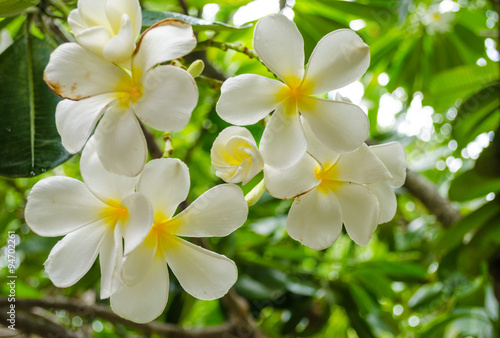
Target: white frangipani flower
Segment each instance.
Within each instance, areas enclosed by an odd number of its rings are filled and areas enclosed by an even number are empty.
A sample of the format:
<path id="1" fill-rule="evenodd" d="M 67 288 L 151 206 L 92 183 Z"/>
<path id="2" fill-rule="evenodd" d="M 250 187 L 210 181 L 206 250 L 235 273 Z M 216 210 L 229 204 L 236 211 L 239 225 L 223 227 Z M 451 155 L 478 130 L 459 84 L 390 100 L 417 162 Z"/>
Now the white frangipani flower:
<path id="1" fill-rule="evenodd" d="M 68 23 L 78 43 L 90 50 L 102 56 L 109 61 L 121 64 L 129 61 L 135 48 L 135 42 L 140 33 L 142 24 L 142 17 L 140 5 L 138 0 L 79 0 L 77 8 L 71 11 L 68 17 Z"/>
<path id="2" fill-rule="evenodd" d="M 388 143 L 369 147 L 372 152 L 378 157 L 389 171 L 392 176 L 392 179 L 382 182 L 368 184 L 366 185 L 376 196 L 380 204 L 380 209 L 379 224 L 388 222 L 393 219 L 397 209 L 397 200 L 393 188 L 398 188 L 402 186 L 406 179 L 406 155 L 403 146 L 397 142 Z"/>
<path id="3" fill-rule="evenodd" d="M 142 34 L 131 61 L 131 71 L 126 70 L 106 60 L 76 43 L 67 43 L 59 46 L 52 54 L 44 74 L 44 78 L 48 85 L 59 95 L 70 100 L 64 100 L 59 103 L 56 110 L 56 125 L 64 146 L 68 152 L 75 153 L 81 150 L 99 119 L 101 119 L 95 131 L 97 152 L 106 169 L 116 173 L 131 176 L 137 175 L 145 165 L 147 155 L 146 142 L 137 117 L 153 128 L 165 131 L 176 131 L 186 127 L 198 99 L 198 90 L 193 78 L 183 69 L 168 65 L 156 65 L 182 56 L 190 52 L 196 44 L 191 25 L 174 18 L 158 22 Z"/>
<path id="4" fill-rule="evenodd" d="M 253 46 L 264 64 L 284 82 L 257 75 L 248 74 L 236 76 L 225 81 L 221 89 L 221 96 L 217 105 L 217 112 L 223 120 L 238 125 L 248 125 L 256 123 L 274 110 L 260 142 L 260 147 L 265 163 L 277 169 L 284 169 L 296 163 L 306 152 L 307 144 L 299 115 L 305 119 L 321 142 L 334 151 L 341 152 L 356 150 L 368 135 L 368 120 L 362 109 L 351 103 L 320 99 L 315 96 L 343 87 L 361 77 L 369 66 L 369 48 L 354 31 L 346 29 L 338 30 L 330 33 L 321 39 L 314 50 L 304 72 L 304 41 L 296 25 L 282 14 L 277 14 L 260 19 L 255 28 Z"/>
<path id="5" fill-rule="evenodd" d="M 250 180 L 262 170 L 263 166 L 263 159 L 252 135 L 247 129 L 241 127 L 231 126 L 222 131 L 215 140 L 211 149 L 211 161 L 216 170 L 216 175 L 228 183 L 238 183 L 242 182 L 243 185 L 247 184 Z"/>
<path id="6" fill-rule="evenodd" d="M 371 148 L 364 144 L 352 152 L 340 154 L 326 148 L 310 134 L 309 127 L 305 125 L 306 134 L 308 138 L 308 153 L 295 165 L 288 169 L 280 171 L 267 166 L 264 170 L 266 187 L 271 195 L 278 198 L 296 198 L 290 210 L 287 220 L 287 230 L 290 236 L 314 250 L 320 250 L 331 246 L 341 232 L 343 222 L 350 237 L 359 245 L 367 245 L 378 224 L 391 220 L 396 211 L 396 199 L 391 186 L 399 186 L 404 182 L 405 172 L 405 152 L 399 144 L 393 143 Z"/>
<path id="7" fill-rule="evenodd" d="M 110 173 L 104 169 L 96 153 L 94 140 L 91 138 L 82 154 L 80 165 L 83 183 L 73 178 L 57 176 L 47 178 L 40 181 L 33 187 L 29 196 L 25 212 L 26 223 L 38 235 L 51 237 L 67 235 L 55 245 L 45 263 L 45 270 L 54 284 L 59 287 L 67 287 L 76 283 L 90 269 L 99 253 L 101 272 L 101 298 L 108 298 L 119 285 L 119 275 L 123 253 L 127 254 L 136 248 L 146 237 L 153 221 L 153 210 L 147 198 L 142 194 L 134 192 L 137 179 Z M 122 245 L 122 235 L 124 239 L 124 249 Z"/>
<path id="8" fill-rule="evenodd" d="M 227 236 L 245 222 L 248 210 L 242 191 L 238 186 L 227 184 L 217 186 L 207 191 L 184 210 L 175 216 L 173 215 L 179 204 L 186 199 L 189 189 L 189 175 L 187 166 L 178 159 L 155 159 L 148 163 L 139 177 L 137 191 L 147 196 L 153 205 L 154 213 L 154 223 L 144 242 L 126 256 L 123 263 L 122 278 L 124 283 L 111 297 L 111 307 L 115 313 L 132 321 L 142 323 L 151 321 L 162 313 L 167 303 L 169 284 L 167 264 L 175 275 L 184 289 L 194 297 L 205 300 L 215 299 L 223 296 L 237 280 L 237 268 L 233 261 L 224 256 L 207 250 L 178 237 L 179 236 L 198 237 Z"/>
<path id="9" fill-rule="evenodd" d="M 421 22 L 426 26 L 426 30 L 428 34 L 433 35 L 437 33 L 444 33 L 451 30 L 453 21 L 455 18 L 455 13 L 450 11 L 441 11 L 439 4 L 435 4 L 430 6 L 420 14 L 421 18 Z"/>

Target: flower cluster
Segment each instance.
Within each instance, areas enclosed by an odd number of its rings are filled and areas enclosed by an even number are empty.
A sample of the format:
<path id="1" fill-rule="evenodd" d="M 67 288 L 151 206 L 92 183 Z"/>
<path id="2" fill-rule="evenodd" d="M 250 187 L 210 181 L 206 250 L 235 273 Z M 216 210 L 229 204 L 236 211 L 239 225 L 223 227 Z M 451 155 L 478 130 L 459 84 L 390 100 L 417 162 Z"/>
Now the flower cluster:
<path id="1" fill-rule="evenodd" d="M 229 79 L 223 84 L 217 110 L 220 117 L 228 122 L 241 125 L 253 124 L 273 112 L 265 129 L 258 149 L 250 133 L 241 128 L 230 127 L 220 133 L 212 149 L 212 163 L 217 170 L 216 174 L 227 182 L 245 184 L 263 168 L 265 187 L 272 196 L 283 199 L 295 198 L 287 219 L 287 230 L 290 236 L 313 249 L 320 250 L 331 246 L 341 232 L 343 223 L 350 237 L 359 245 L 367 245 L 378 224 L 390 221 L 396 212 L 396 198 L 392 188 L 399 187 L 405 182 L 405 151 L 397 142 L 369 148 L 364 142 L 368 135 L 368 120 L 362 109 L 337 95 L 336 100 L 325 100 L 315 96 L 347 85 L 364 74 L 369 64 L 369 50 L 358 35 L 350 30 L 341 29 L 328 34 L 319 41 L 304 70 L 304 42 L 295 24 L 283 15 L 279 14 L 263 18 L 255 25 L 254 46 L 260 59 L 281 81 L 257 75 L 240 75 Z"/>
<path id="2" fill-rule="evenodd" d="M 345 29 L 334 31 L 320 40 L 305 67 L 304 42 L 295 24 L 281 14 L 265 17 L 256 24 L 253 44 L 260 59 L 280 80 L 249 74 L 233 77 L 224 82 L 216 109 L 221 118 L 236 125 L 250 125 L 262 120 L 267 121 L 259 147 L 250 131 L 240 126 L 231 126 L 222 131 L 213 144 L 210 155 L 217 176 L 228 183 L 215 186 L 176 214 L 178 207 L 188 196 L 190 181 L 187 165 L 177 159 L 155 159 L 147 163 L 147 150 L 141 122 L 161 131 L 179 131 L 187 125 L 198 100 L 198 91 L 193 77 L 185 70 L 165 63 L 190 53 L 197 43 L 190 25 L 177 19 L 159 21 L 140 35 L 142 17 L 138 0 L 79 0 L 77 9 L 71 11 L 68 21 L 77 42 L 63 44 L 54 51 L 44 73 L 45 82 L 63 99 L 56 108 L 56 123 L 64 147 L 71 153 L 82 151 L 80 167 L 83 182 L 68 177 L 54 176 L 39 181 L 31 190 L 26 208 L 26 221 L 33 231 L 44 236 L 65 236 L 52 250 L 45 264 L 46 273 L 56 286 L 65 287 L 75 284 L 89 270 L 99 255 L 101 275 L 101 298 L 110 298 L 112 310 L 125 318 L 141 323 L 151 321 L 162 313 L 167 303 L 169 284 L 168 266 L 186 292 L 197 298 L 207 300 L 223 297 L 237 280 L 237 268 L 232 260 L 180 237 L 226 236 L 242 225 L 247 218 L 248 206 L 254 204 L 266 189 L 274 197 L 284 199 L 295 198 L 287 219 L 287 230 L 291 237 L 317 251 L 331 246 L 345 225 L 348 234 L 358 244 L 366 246 L 378 224 L 389 221 L 396 213 L 396 197 L 392 188 L 402 186 L 405 178 L 405 156 L 403 148 L 397 143 L 368 147 L 364 142 L 368 136 L 368 120 L 361 108 L 341 98 L 327 100 L 317 96 L 347 85 L 363 75 L 369 66 L 369 48 L 355 32 Z M 262 170 L 265 178 L 245 197 L 236 183 L 248 184 Z"/>
<path id="3" fill-rule="evenodd" d="M 71 12 L 68 21 L 78 43 L 65 43 L 53 52 L 44 74 L 45 81 L 63 99 L 56 108 L 56 123 L 64 146 L 71 154 L 82 150 L 80 169 L 83 182 L 68 177 L 54 176 L 39 181 L 30 192 L 25 212 L 26 220 L 33 231 L 42 236 L 65 236 L 53 248 L 45 264 L 45 271 L 57 287 L 70 287 L 86 274 L 99 256 L 101 275 L 100 298 L 110 298 L 112 310 L 125 318 L 141 323 L 151 321 L 162 313 L 167 303 L 169 284 L 167 264 L 188 293 L 200 299 L 216 299 L 227 293 L 237 279 L 236 265 L 227 257 L 210 251 L 179 237 L 227 236 L 246 221 L 248 206 L 240 188 L 232 184 L 219 185 L 207 191 L 186 208 L 174 215 L 180 203 L 186 200 L 190 184 L 188 168 L 182 161 L 175 159 L 156 159 L 146 164 L 147 150 L 140 120 L 159 130 L 174 131 L 185 128 L 198 101 L 198 92 L 193 77 L 185 70 L 163 63 L 189 53 L 197 44 L 190 24 L 177 20 L 163 20 L 150 27 L 136 41 L 141 28 L 141 12 L 138 0 L 108 1 L 79 0 L 77 9 Z"/>

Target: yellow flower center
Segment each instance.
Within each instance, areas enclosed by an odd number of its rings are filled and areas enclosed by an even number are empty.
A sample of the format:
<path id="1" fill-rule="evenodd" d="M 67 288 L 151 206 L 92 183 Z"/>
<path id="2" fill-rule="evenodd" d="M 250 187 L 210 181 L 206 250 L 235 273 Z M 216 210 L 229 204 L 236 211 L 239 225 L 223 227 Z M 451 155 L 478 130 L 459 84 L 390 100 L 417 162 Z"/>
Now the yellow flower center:
<path id="1" fill-rule="evenodd" d="M 130 103 L 136 103 L 142 96 L 143 92 L 143 88 L 142 84 L 135 82 L 129 73 L 130 72 L 125 72 L 115 89 L 117 93 L 117 96 L 119 100 L 119 104 L 124 108 L 128 108 L 130 105 Z"/>
<path id="2" fill-rule="evenodd" d="M 156 213 L 154 218 L 154 222 L 150 230 L 150 231 L 145 239 L 144 244 L 150 247 L 158 246 L 156 251 L 157 255 L 161 255 L 164 250 L 163 248 L 170 247 L 177 245 L 174 234 L 180 225 L 180 222 L 166 217 L 160 213 Z"/>
<path id="3" fill-rule="evenodd" d="M 303 83 L 298 83 L 296 86 L 284 87 L 278 92 L 277 98 L 278 102 L 282 102 L 285 106 L 285 111 L 289 114 L 295 114 L 297 107 L 304 109 L 312 110 L 312 106 L 315 102 L 311 96 L 312 92 L 312 87 Z"/>
<path id="4" fill-rule="evenodd" d="M 127 221 L 129 216 L 128 209 L 120 205 L 120 202 L 115 200 L 111 200 L 107 202 L 108 206 L 101 212 L 100 216 L 104 218 L 107 226 L 110 227 L 114 227 L 120 221 L 123 225 Z"/>
<path id="5" fill-rule="evenodd" d="M 334 192 L 345 183 L 341 182 L 338 178 L 338 169 L 335 164 L 333 165 L 326 165 L 323 167 L 319 166 L 316 168 L 315 175 L 317 179 L 321 181 L 321 182 L 318 186 L 319 191 L 324 193 L 328 193 L 330 191 Z"/>

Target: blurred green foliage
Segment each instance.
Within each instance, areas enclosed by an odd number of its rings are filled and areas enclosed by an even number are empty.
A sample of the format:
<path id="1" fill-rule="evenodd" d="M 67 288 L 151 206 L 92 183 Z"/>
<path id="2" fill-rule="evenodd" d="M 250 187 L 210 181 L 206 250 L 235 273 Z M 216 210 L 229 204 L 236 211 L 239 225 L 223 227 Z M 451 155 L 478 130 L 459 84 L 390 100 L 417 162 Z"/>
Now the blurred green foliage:
<path id="1" fill-rule="evenodd" d="M 357 247 L 346 234 L 341 234 L 333 246 L 323 251 L 313 251 L 293 240 L 286 234 L 285 223 L 290 201 L 274 199 L 266 193 L 250 211 L 248 221 L 236 232 L 224 238 L 211 238 L 208 243 L 215 251 L 234 259 L 239 269 L 239 278 L 234 289 L 250 303 L 251 313 L 265 334 L 272 337 L 498 337 L 500 330 L 499 312 L 500 284 L 500 146 L 498 134 L 500 117 L 498 45 L 499 17 L 495 1 L 477 0 L 442 1 L 420 0 L 383 1 L 379 0 L 338 1 L 330 0 L 298 0 L 287 2 L 287 13 L 292 15 L 304 38 L 307 58 L 321 37 L 335 29 L 353 27 L 371 48 L 371 64 L 369 70 L 356 84 L 341 92 L 365 108 L 371 123 L 370 141 L 379 143 L 397 140 L 406 147 L 408 167 L 429 179 L 440 194 L 451 199 L 465 217 L 450 227 L 444 228 L 418 199 L 403 188 L 397 190 L 398 212 L 391 222 L 380 225 L 369 245 Z M 99 273 L 96 266 L 74 286 L 64 289 L 54 287 L 43 271 L 43 263 L 58 238 L 42 238 L 32 233 L 24 222 L 23 211 L 30 188 L 41 178 L 53 175 L 79 177 L 78 160 L 77 155 L 53 170 L 33 178 L 0 178 L 0 243 L 6 243 L 8 231 L 15 231 L 18 241 L 17 298 L 63 297 L 98 300 Z M 173 156 L 186 162 L 190 169 L 191 183 L 190 202 L 220 181 L 210 163 L 210 148 L 218 133 L 228 125 L 215 112 L 219 91 L 199 81 L 200 100 L 188 127 L 173 135 Z M 247 0 L 187 0 L 181 1 L 143 0 L 142 5 L 150 19 L 165 17 L 170 12 L 189 14 L 197 28 L 198 42 L 209 39 L 252 47 L 253 27 L 234 28 L 233 17 L 250 12 Z M 42 1 L 39 10 L 46 10 L 48 17 L 30 8 L 30 15 L 8 16 L 0 21 L 0 28 L 8 29 L 16 42 L 0 56 L 1 68 L 15 56 L 28 30 L 30 39 L 44 38 L 45 44 L 57 45 L 62 37 L 50 30 L 49 20 L 56 20 L 59 32 L 67 29 L 63 19 L 65 11 L 74 7 L 77 1 Z M 219 301 L 200 301 L 186 294 L 173 279 L 167 309 L 158 320 L 187 327 L 217 326 L 226 320 L 227 311 Z M 203 75 L 222 78 L 248 72 L 273 77 L 259 61 L 237 51 L 207 48 L 206 57 L 212 67 Z M 56 311 L 56 317 L 61 324 L 73 330 L 91 329 L 96 337 L 139 335 L 143 333 L 96 318 L 81 318 L 64 311 Z M 0 260 L 2 281 L 8 274 L 4 246 Z M 257 141 L 262 136 L 263 125 L 249 126 Z M 0 76 L 0 91 L 4 91 L 9 84 L 5 71 Z M 2 114 L 12 114 L 5 103 L 11 97 L 1 96 Z M 245 194 L 263 178 L 259 175 L 243 188 Z M 6 151 L 8 136 L 2 137 L 1 152 Z M 0 289 L 5 296 L 8 292 L 6 283 L 1 283 Z M 162 133 L 153 131 L 161 145 Z M 0 163 L 9 163 L 11 157 L 3 157 Z M 182 61 L 187 65 L 192 61 L 188 56 Z M 266 1 L 254 1 L 265 7 Z"/>

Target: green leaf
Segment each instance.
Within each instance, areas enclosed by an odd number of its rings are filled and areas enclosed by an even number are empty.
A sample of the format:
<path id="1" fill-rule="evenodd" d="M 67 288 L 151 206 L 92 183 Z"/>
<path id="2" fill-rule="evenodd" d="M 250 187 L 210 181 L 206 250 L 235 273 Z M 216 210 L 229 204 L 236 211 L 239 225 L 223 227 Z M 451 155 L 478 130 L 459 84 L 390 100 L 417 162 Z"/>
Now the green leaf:
<path id="1" fill-rule="evenodd" d="M 458 221 L 455 225 L 440 236 L 436 242 L 436 250 L 441 254 L 447 253 L 456 247 L 462 244 L 465 235 L 474 229 L 478 229 L 492 219 L 499 211 L 497 202 L 491 201 Z"/>
<path id="2" fill-rule="evenodd" d="M 253 24 L 246 24 L 239 27 L 229 25 L 225 23 L 214 21 L 216 22 L 209 21 L 202 19 L 178 13 L 172 12 L 165 12 L 142 10 L 142 24 L 145 28 L 149 27 L 159 21 L 170 18 L 184 21 L 192 25 L 194 31 L 211 30 L 215 31 L 230 30 L 237 30 L 249 28 Z"/>
<path id="3" fill-rule="evenodd" d="M 60 99 L 48 87 L 43 80 L 43 71 L 48 61 L 51 50 L 47 43 L 28 34 L 21 37 L 0 56 L 0 103 L 2 110 L 0 117 L 0 175 L 11 177 L 23 177 L 34 176 L 51 169 L 67 160 L 70 156 L 62 146 L 55 125 L 55 108 Z"/>
<path id="4" fill-rule="evenodd" d="M 415 308 L 425 306 L 435 301 L 443 289 L 443 284 L 440 282 L 432 284 L 425 284 L 418 289 L 412 296 L 409 300 L 408 304 L 411 308 Z"/>
<path id="5" fill-rule="evenodd" d="M 435 76 L 432 81 L 429 89 L 431 95 L 455 99 L 461 95 L 466 97 L 481 88 L 487 83 L 497 81 L 499 74 L 498 65 L 490 61 L 486 66 L 482 67 L 475 65 L 466 65 L 443 71 Z"/>
<path id="6" fill-rule="evenodd" d="M 0 17 L 2 17 L 14 15 L 23 10 L 29 7 L 36 6 L 39 2 L 39 0 L 0 0 Z"/>
<path id="7" fill-rule="evenodd" d="M 492 178 L 478 174 L 477 170 L 475 169 L 470 170 L 455 178 L 450 185 L 449 194 L 449 199 L 456 201 L 466 201 L 484 196 L 491 192 L 496 192 L 500 191 L 500 177 Z"/>
<path id="8" fill-rule="evenodd" d="M 404 262 L 395 262 L 380 260 L 374 260 L 370 261 L 364 262 L 357 265 L 360 269 L 371 269 L 379 271 L 380 274 L 384 274 L 389 277 L 395 280 L 424 280 L 427 276 L 427 272 L 420 266 L 416 264 Z"/>
<path id="9" fill-rule="evenodd" d="M 497 83 L 490 86 L 484 87 L 466 99 L 461 105 L 457 113 L 457 116 L 453 123 L 452 136 L 457 141 L 460 148 L 462 148 L 475 139 L 479 134 L 493 130 L 497 128 L 500 122 L 500 99 L 497 92 L 500 90 L 500 84 Z"/>
<path id="10" fill-rule="evenodd" d="M 500 178 L 500 137 L 497 136 L 494 140 L 493 143 L 484 150 L 483 151 L 477 160 L 475 165 L 475 169 L 477 173 L 483 176 L 491 178 Z M 499 135 L 500 130 L 496 130 L 496 135 Z"/>

